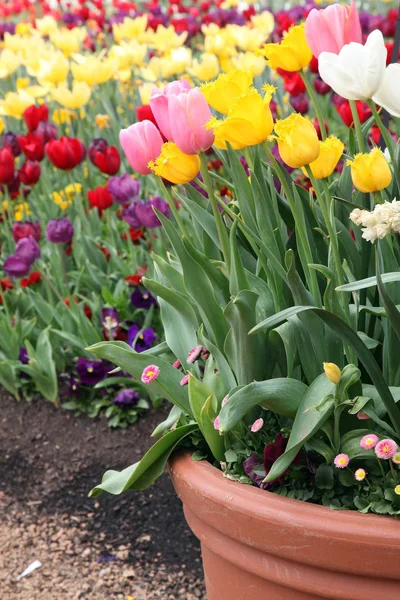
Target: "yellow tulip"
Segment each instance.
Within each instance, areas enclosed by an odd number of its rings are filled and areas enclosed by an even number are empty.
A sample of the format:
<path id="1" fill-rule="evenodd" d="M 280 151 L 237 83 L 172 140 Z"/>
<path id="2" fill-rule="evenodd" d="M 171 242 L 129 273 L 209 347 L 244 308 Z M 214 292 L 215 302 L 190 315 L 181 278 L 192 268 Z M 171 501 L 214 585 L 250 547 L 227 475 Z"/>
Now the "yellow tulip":
<path id="1" fill-rule="evenodd" d="M 14 72 L 21 64 L 21 60 L 19 56 L 12 51 L 8 50 L 9 49 L 4 49 L 0 54 L 0 79 L 6 78 Z"/>
<path id="2" fill-rule="evenodd" d="M 77 116 L 76 113 L 68 109 L 67 109 L 61 108 L 63 109 L 59 109 L 55 110 L 53 114 L 52 119 L 56 124 L 60 125 L 67 124 L 71 124 L 71 123 L 73 119 L 77 120 Z"/>
<path id="3" fill-rule="evenodd" d="M 323 362 L 323 366 L 325 374 L 329 380 L 331 382 L 337 385 L 340 382 L 341 378 L 341 371 L 339 367 L 334 363 Z"/>
<path id="4" fill-rule="evenodd" d="M 364 193 L 379 191 L 389 186 L 392 180 L 392 174 L 388 163 L 385 157 L 379 148 L 374 148 L 367 154 L 359 154 L 355 156 L 353 161 L 348 160 L 346 164 L 351 166 L 351 175 L 354 186 L 360 191 Z"/>
<path id="5" fill-rule="evenodd" d="M 200 160 L 198 155 L 186 155 L 172 142 L 168 142 L 163 144 L 160 156 L 155 161 L 151 161 L 148 166 L 155 174 L 166 179 L 175 184 L 183 184 L 187 183 L 196 177 L 200 169 Z"/>
<path id="6" fill-rule="evenodd" d="M 50 39 L 54 46 L 63 52 L 66 57 L 69 57 L 71 54 L 79 52 L 82 42 L 86 36 L 86 28 L 75 28 L 70 30 L 66 28 L 59 29 L 61 30 L 56 30 L 50 35 Z"/>
<path id="7" fill-rule="evenodd" d="M 244 51 L 255 51 L 262 45 L 266 38 L 263 32 L 257 29 L 252 29 L 248 27 L 244 26 L 232 25 L 228 25 L 227 28 L 228 31 L 234 41 L 235 46 L 239 48 Z"/>
<path id="8" fill-rule="evenodd" d="M 335 169 L 343 153 L 344 147 L 343 142 L 333 135 L 324 140 L 319 142 L 320 152 L 318 158 L 309 165 L 314 176 L 317 180 L 329 177 Z M 307 175 L 307 172 L 304 167 L 302 169 L 304 174 Z"/>
<path id="9" fill-rule="evenodd" d="M 201 86 L 201 91 L 205 97 L 209 105 L 216 110 L 224 114 L 228 114 L 230 108 L 240 96 L 246 93 L 252 84 L 253 77 L 251 73 L 241 70 L 235 69 L 226 74 L 222 74 L 214 81 Z"/>
<path id="10" fill-rule="evenodd" d="M 0 117 L 0 135 L 3 134 L 3 133 L 5 129 L 5 124 L 4 120 Z"/>
<path id="11" fill-rule="evenodd" d="M 29 23 L 25 23 L 21 22 L 23 23 L 18 23 L 16 26 L 15 32 L 17 35 L 28 36 L 29 36 L 32 30 L 32 25 Z"/>
<path id="12" fill-rule="evenodd" d="M 312 58 L 312 52 L 307 43 L 305 32 L 305 23 L 296 26 L 292 26 L 286 34 L 280 43 L 265 44 L 259 53 L 266 57 L 268 65 L 275 69 L 280 68 L 290 72 L 299 71 L 308 66 Z"/>
<path id="13" fill-rule="evenodd" d="M 179 75 L 185 73 L 192 61 L 192 52 L 190 48 L 185 47 L 181 47 L 170 50 L 172 51 L 163 58 L 170 63 L 170 67 L 172 75 Z"/>
<path id="14" fill-rule="evenodd" d="M 251 88 L 237 99 L 235 103 L 230 109 L 227 117 L 223 120 L 219 120 L 214 118 L 206 125 L 207 129 L 213 129 L 215 136 L 215 147 L 222 149 L 226 149 L 228 141 L 233 149 L 238 150 L 261 143 L 266 140 L 273 130 L 273 118 L 269 106 L 274 88 L 271 87 L 270 91 L 263 98 L 255 88 Z"/>
<path id="15" fill-rule="evenodd" d="M 274 129 L 276 134 L 275 139 L 277 140 L 279 152 L 282 159 L 287 165 L 293 168 L 299 168 L 312 163 L 317 160 L 320 152 L 320 146 L 318 136 L 314 126 L 311 121 L 297 113 L 293 113 L 284 120 L 277 121 Z"/>
<path id="16" fill-rule="evenodd" d="M 90 98 L 91 92 L 91 88 L 84 82 L 73 81 L 72 90 L 71 90 L 65 85 L 58 86 L 57 88 L 52 89 L 51 94 L 54 100 L 64 107 L 73 110 L 78 109 L 86 105 Z"/>
<path id="17" fill-rule="evenodd" d="M 55 52 L 48 60 L 40 59 L 40 67 L 37 76 L 38 82 L 43 86 L 49 85 L 47 86 L 57 85 L 65 82 L 69 71 L 69 62 L 62 52 Z"/>
<path id="18" fill-rule="evenodd" d="M 251 17 L 251 22 L 254 27 L 262 32 L 267 39 L 274 29 L 275 25 L 274 18 L 270 11 L 264 11 Z"/>
<path id="19" fill-rule="evenodd" d="M 146 30 L 148 20 L 147 15 L 143 15 L 134 19 L 127 16 L 122 23 L 113 24 L 113 37 L 116 43 L 119 43 L 123 40 L 129 40 L 136 39 L 140 40 L 141 36 L 143 36 Z"/>
<path id="20" fill-rule="evenodd" d="M 34 98 L 24 90 L 21 90 L 17 92 L 10 92 L 6 93 L 4 100 L 0 100 L 0 115 L 13 117 L 21 120 L 24 110 L 35 103 Z"/>
<path id="21" fill-rule="evenodd" d="M 153 37 L 149 42 L 149 45 L 156 50 L 161 53 L 165 53 L 169 51 L 174 48 L 178 48 L 182 46 L 185 42 L 189 33 L 185 32 L 178 34 L 176 33 L 174 27 L 171 25 L 165 28 L 163 25 L 159 25 Z"/>
<path id="22" fill-rule="evenodd" d="M 44 17 L 35 20 L 37 30 L 44 36 L 49 36 L 53 33 L 58 29 L 57 21 L 53 17 L 49 15 L 45 15 Z"/>
<path id="23" fill-rule="evenodd" d="M 252 77 L 256 77 L 262 74 L 266 67 L 266 63 L 263 57 L 257 56 L 252 52 L 241 52 L 236 55 L 231 57 L 231 61 L 232 67 L 244 71 L 251 73 Z"/>
<path id="24" fill-rule="evenodd" d="M 75 54 L 71 57 L 76 61 L 71 63 L 71 70 L 74 77 L 77 81 L 84 82 L 91 86 L 104 83 L 110 80 L 116 72 L 118 68 L 118 61 L 112 58 L 104 58 L 88 55 Z"/>
<path id="25" fill-rule="evenodd" d="M 30 84 L 30 79 L 27 77 L 17 77 L 16 84 L 16 89 L 19 90 L 28 88 Z"/>
<path id="26" fill-rule="evenodd" d="M 193 59 L 192 67 L 187 69 L 188 73 L 193 77 L 201 81 L 209 81 L 217 76 L 219 72 L 219 62 L 217 56 L 213 54 L 208 53 L 204 53 L 200 55 L 199 59 Z"/>
<path id="27" fill-rule="evenodd" d="M 101 130 L 110 126 L 110 117 L 106 114 L 97 114 L 95 118 L 95 122 L 97 127 Z"/>

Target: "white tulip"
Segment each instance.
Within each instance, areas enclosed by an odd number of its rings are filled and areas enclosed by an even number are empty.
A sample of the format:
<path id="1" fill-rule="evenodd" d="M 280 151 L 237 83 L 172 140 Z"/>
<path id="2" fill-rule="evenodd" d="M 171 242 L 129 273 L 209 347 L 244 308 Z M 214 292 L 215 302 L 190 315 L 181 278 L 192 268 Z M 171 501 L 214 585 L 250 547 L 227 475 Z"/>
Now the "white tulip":
<path id="1" fill-rule="evenodd" d="M 400 63 L 387 65 L 382 85 L 373 97 L 373 101 L 388 111 L 392 116 L 400 118 Z"/>
<path id="2" fill-rule="evenodd" d="M 353 42 L 344 46 L 338 55 L 328 52 L 321 53 L 319 57 L 319 73 L 321 77 L 336 93 L 349 100 L 365 100 L 370 99 L 377 93 L 383 82 L 385 73 L 387 52 L 381 31 L 375 29 L 368 37 L 365 45 Z"/>

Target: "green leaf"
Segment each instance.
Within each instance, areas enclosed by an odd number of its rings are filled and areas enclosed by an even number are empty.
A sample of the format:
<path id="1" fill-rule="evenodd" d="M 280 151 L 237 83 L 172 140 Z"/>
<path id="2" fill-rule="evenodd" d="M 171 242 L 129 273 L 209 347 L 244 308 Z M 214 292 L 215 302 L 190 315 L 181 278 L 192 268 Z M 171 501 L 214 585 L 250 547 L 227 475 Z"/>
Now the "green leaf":
<path id="1" fill-rule="evenodd" d="M 237 230 L 238 224 L 236 221 L 231 228 L 230 237 L 231 268 L 230 273 L 230 294 L 235 297 L 240 291 L 251 289 L 242 262 L 238 249 L 237 242 Z"/>
<path id="2" fill-rule="evenodd" d="M 374 459 L 376 458 L 373 450 L 367 450 L 363 449 L 360 445 L 360 441 L 363 436 L 375 433 L 376 432 L 366 429 L 359 429 L 352 431 L 348 432 L 342 437 L 341 442 L 340 448 L 341 452 L 347 454 L 350 459 L 361 458 L 368 459 Z"/>
<path id="3" fill-rule="evenodd" d="M 169 432 L 154 444 L 147 452 L 140 461 L 120 472 L 112 470 L 106 472 L 103 476 L 101 483 L 90 491 L 89 497 L 96 498 L 104 491 L 116 495 L 120 494 L 128 489 L 143 490 L 151 486 L 154 482 L 163 472 L 168 459 L 171 454 L 179 442 L 198 428 L 196 424 L 190 424 L 181 427 Z"/>
<path id="4" fill-rule="evenodd" d="M 221 410 L 219 417 L 220 431 L 226 432 L 232 429 L 247 413 L 254 406 L 259 405 L 280 415 L 294 419 L 303 397 L 307 390 L 307 386 L 299 380 L 286 378 L 278 378 L 260 382 L 253 382 L 238 390 L 229 397 L 229 400 Z"/>
<path id="5" fill-rule="evenodd" d="M 388 293 L 383 283 L 382 278 L 380 273 L 380 269 L 379 260 L 377 254 L 376 265 L 376 275 L 377 285 L 382 302 L 385 309 L 386 314 L 392 326 L 394 331 L 400 340 L 400 313 L 397 309 L 394 303 Z"/>
<path id="6" fill-rule="evenodd" d="M 339 286 L 336 289 L 336 291 L 347 292 L 357 291 L 371 287 L 377 286 L 377 278 L 378 277 L 374 276 Z M 396 282 L 400 282 L 400 272 L 393 272 L 391 273 L 382 274 L 381 277 L 383 283 Z"/>
<path id="7" fill-rule="evenodd" d="M 320 430 L 331 415 L 334 408 L 334 398 L 325 401 L 326 398 L 335 392 L 335 385 L 329 381 L 325 374 L 322 374 L 313 382 L 304 395 L 301 402 L 295 418 L 287 446 L 286 451 L 276 460 L 264 481 L 273 481 L 285 472 L 296 457 L 302 446 Z"/>
<path id="8" fill-rule="evenodd" d="M 333 468 L 327 464 L 323 464 L 318 467 L 316 471 L 315 478 L 316 487 L 323 489 L 333 489 L 334 485 L 334 479 Z"/>
<path id="9" fill-rule="evenodd" d="M 157 426 L 150 436 L 155 437 L 163 434 L 171 429 L 174 424 L 177 423 L 182 413 L 179 407 L 175 405 L 173 405 L 167 418 Z"/>
<path id="10" fill-rule="evenodd" d="M 214 421 L 218 413 L 218 406 L 216 398 L 210 390 L 200 381 L 190 374 L 189 381 L 189 401 L 195 419 L 214 457 L 218 461 L 224 461 L 224 441 L 218 430 L 214 429 Z"/>
<path id="11" fill-rule="evenodd" d="M 190 406 L 185 388 L 180 386 L 182 376 L 180 372 L 172 367 L 169 363 L 158 357 L 152 356 L 150 357 L 143 353 L 136 353 L 125 342 L 101 342 L 86 349 L 98 356 L 115 364 L 132 375 L 135 379 L 140 380 L 144 368 L 152 364 L 156 365 L 161 369 L 158 377 L 148 386 L 161 396 L 166 397 L 174 404 L 176 404 L 184 413 L 191 414 Z"/>

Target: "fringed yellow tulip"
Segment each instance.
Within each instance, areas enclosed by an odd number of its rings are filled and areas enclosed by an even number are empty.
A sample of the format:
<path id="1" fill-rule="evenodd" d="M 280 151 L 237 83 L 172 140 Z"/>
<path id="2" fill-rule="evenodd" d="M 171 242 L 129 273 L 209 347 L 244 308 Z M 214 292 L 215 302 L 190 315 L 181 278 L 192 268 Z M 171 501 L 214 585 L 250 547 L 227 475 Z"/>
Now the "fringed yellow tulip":
<path id="1" fill-rule="evenodd" d="M 200 169 L 200 160 L 198 155 L 186 155 L 172 142 L 163 143 L 160 156 L 155 161 L 151 161 L 148 166 L 155 174 L 166 179 L 175 184 L 183 184 L 187 183 L 196 177 Z"/>
<path id="2" fill-rule="evenodd" d="M 280 43 L 273 43 L 264 45 L 260 52 L 260 54 L 266 57 L 268 65 L 275 69 L 280 68 L 290 72 L 299 71 L 308 66 L 312 58 L 312 52 L 307 43 L 305 32 L 305 25 L 303 24 L 291 27 Z"/>
<path id="3" fill-rule="evenodd" d="M 251 88 L 244 94 L 237 99 L 235 103 L 229 111 L 228 115 L 224 120 L 220 120 L 213 118 L 207 125 L 207 129 L 213 129 L 215 136 L 215 147 L 222 149 L 226 149 L 229 142 L 233 149 L 238 150 L 261 143 L 266 140 L 273 130 L 273 118 L 269 106 L 274 88 L 271 86 L 264 99 L 255 88 Z"/>
<path id="4" fill-rule="evenodd" d="M 333 135 L 324 140 L 319 142 L 320 150 L 318 158 L 309 165 L 314 176 L 317 180 L 329 177 L 335 169 L 343 153 L 344 147 L 343 142 Z M 307 172 L 303 166 L 303 173 L 307 176 Z"/>
<path id="5" fill-rule="evenodd" d="M 361 192 L 366 193 L 379 191 L 389 186 L 392 180 L 392 174 L 388 162 L 379 148 L 375 148 L 367 154 L 359 154 L 355 156 L 353 161 L 348 160 L 346 164 L 351 166 L 351 175 L 354 186 Z"/>
<path id="6" fill-rule="evenodd" d="M 252 84 L 253 78 L 251 72 L 236 69 L 226 74 L 222 74 L 213 82 L 207 83 L 200 88 L 208 103 L 211 107 L 224 114 L 228 114 L 229 110 L 239 97 L 247 92 Z"/>
<path id="7" fill-rule="evenodd" d="M 282 159 L 286 164 L 292 168 L 299 168 L 312 163 L 317 160 L 320 152 L 320 145 L 317 133 L 314 126 L 311 121 L 297 113 L 294 113 L 285 119 L 276 122 L 274 130 L 276 135 L 275 138 L 277 140 L 279 152 Z"/>

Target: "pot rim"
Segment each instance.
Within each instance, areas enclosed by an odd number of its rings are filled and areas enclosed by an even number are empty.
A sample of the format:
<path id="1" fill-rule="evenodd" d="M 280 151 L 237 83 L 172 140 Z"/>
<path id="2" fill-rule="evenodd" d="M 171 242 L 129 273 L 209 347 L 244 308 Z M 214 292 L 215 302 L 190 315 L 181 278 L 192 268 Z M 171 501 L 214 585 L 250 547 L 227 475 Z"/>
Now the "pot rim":
<path id="1" fill-rule="evenodd" d="M 284 497 L 269 491 L 230 480 L 224 477 L 221 471 L 207 461 L 191 461 L 192 452 L 185 450 L 177 450 L 168 461 L 170 473 L 174 480 L 184 478 L 184 472 L 190 469 L 190 487 L 194 493 L 203 495 L 210 499 L 229 505 L 230 510 L 264 521 L 278 523 L 288 518 L 291 528 L 311 530 L 316 535 L 328 536 L 342 541 L 346 539 L 353 540 L 356 535 L 359 542 L 375 546 L 390 547 L 400 550 L 400 521 L 388 515 L 365 514 L 350 510 L 334 510 L 327 507 Z M 203 485 L 207 479 L 207 486 Z"/>

